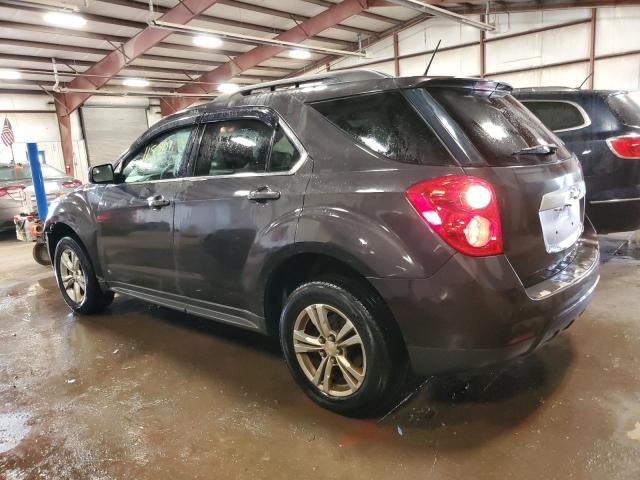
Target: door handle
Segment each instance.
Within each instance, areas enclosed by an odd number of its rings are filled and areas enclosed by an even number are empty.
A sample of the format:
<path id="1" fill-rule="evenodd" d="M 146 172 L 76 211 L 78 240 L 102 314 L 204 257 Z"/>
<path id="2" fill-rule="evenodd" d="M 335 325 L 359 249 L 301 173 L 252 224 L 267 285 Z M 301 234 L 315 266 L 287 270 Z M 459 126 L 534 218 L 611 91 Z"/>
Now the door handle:
<path id="1" fill-rule="evenodd" d="M 147 201 L 149 208 L 155 209 L 157 210 L 169 205 L 170 201 L 166 199 L 161 195 L 155 195 L 157 196 L 152 196 L 147 198 Z"/>
<path id="2" fill-rule="evenodd" d="M 276 200 L 280 198 L 281 194 L 279 191 L 275 191 L 267 186 L 263 186 L 249 192 L 247 198 L 252 201 L 259 202 L 264 202 L 272 200 Z"/>

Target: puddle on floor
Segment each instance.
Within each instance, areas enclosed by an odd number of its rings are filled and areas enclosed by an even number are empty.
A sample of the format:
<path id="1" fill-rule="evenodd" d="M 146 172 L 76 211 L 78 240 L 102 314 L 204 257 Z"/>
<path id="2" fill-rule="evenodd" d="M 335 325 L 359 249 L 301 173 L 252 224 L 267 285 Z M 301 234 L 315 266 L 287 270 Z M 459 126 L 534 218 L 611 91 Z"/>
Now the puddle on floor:
<path id="1" fill-rule="evenodd" d="M 16 412 L 12 413 L 0 413 L 0 454 L 11 450 L 15 448 L 29 432 L 30 428 L 27 424 L 30 417 L 27 413 L 21 412 Z"/>

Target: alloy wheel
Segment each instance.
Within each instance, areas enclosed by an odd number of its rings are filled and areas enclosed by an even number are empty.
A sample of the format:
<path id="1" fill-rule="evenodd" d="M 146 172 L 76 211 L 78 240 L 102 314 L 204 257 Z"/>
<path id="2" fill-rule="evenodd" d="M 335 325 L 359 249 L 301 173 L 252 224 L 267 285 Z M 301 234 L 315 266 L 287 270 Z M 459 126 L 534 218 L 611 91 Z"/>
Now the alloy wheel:
<path id="1" fill-rule="evenodd" d="M 330 305 L 322 304 L 313 304 L 301 311 L 294 324 L 293 339 L 294 349 L 299 365 L 307 378 L 324 396 L 343 397 L 354 394 L 363 383 L 366 373 L 366 356 L 362 339 L 354 324 L 346 315 Z"/>
<path id="2" fill-rule="evenodd" d="M 69 298 L 77 304 L 82 304 L 86 295 L 86 276 L 81 264 L 79 257 L 75 251 L 71 249 L 65 249 L 60 256 L 60 275 L 62 286 Z"/>

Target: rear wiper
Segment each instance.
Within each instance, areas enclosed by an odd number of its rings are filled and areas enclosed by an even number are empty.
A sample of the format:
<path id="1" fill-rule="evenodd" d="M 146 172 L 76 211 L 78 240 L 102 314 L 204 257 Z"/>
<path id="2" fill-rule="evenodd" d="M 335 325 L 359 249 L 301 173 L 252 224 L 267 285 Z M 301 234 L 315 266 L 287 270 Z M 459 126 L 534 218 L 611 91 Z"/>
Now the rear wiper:
<path id="1" fill-rule="evenodd" d="M 542 144 L 522 149 L 513 153 L 513 155 L 549 155 L 553 154 L 557 151 L 559 147 L 554 144 Z"/>

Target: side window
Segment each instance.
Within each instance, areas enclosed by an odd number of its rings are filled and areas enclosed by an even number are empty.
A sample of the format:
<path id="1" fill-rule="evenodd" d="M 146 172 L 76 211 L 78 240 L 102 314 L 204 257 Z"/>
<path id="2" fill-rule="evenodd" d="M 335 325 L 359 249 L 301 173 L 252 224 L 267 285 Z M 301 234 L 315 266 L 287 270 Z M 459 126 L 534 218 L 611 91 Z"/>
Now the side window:
<path id="1" fill-rule="evenodd" d="M 320 102 L 311 105 L 329 120 L 370 149 L 396 161 L 413 164 L 441 165 L 450 163 L 450 156 L 434 133 L 400 93 L 396 92 L 383 93 L 364 95 Z"/>
<path id="2" fill-rule="evenodd" d="M 207 124 L 201 142 L 196 163 L 195 176 L 202 176 L 209 175 L 213 176 L 247 172 L 265 172 L 266 162 L 272 135 L 274 130 L 259 120 L 247 119 L 240 120 L 226 121 Z"/>
<path id="3" fill-rule="evenodd" d="M 163 134 L 150 142 L 133 157 L 126 161 L 120 175 L 124 183 L 130 183 L 175 178 L 179 176 L 179 170 L 193 127 L 188 127 Z"/>
<path id="4" fill-rule="evenodd" d="M 559 131 L 584 127 L 587 122 L 580 110 L 574 105 L 570 103 L 561 101 L 526 101 L 521 102 L 538 117 L 546 127 L 553 131 Z"/>
<path id="5" fill-rule="evenodd" d="M 287 136 L 282 126 L 278 126 L 274 140 L 269 163 L 269 171 L 276 172 L 281 172 L 290 170 L 300 158 L 300 154 L 289 138 Z"/>

